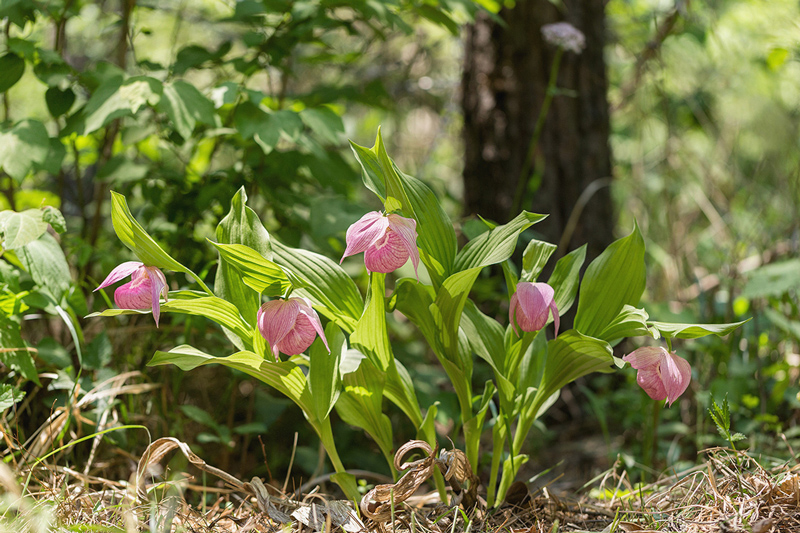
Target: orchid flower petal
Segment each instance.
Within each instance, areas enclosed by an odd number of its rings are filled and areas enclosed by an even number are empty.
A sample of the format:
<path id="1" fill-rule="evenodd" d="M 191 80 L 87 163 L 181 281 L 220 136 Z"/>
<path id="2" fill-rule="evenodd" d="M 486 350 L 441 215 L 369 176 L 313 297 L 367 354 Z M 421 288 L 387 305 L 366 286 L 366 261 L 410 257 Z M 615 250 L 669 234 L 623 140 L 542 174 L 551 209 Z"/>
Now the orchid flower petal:
<path id="1" fill-rule="evenodd" d="M 677 355 L 673 352 L 669 352 L 663 359 L 660 368 L 661 378 L 664 384 L 667 399 L 670 406 L 678 397 L 684 393 L 691 381 L 691 367 L 687 360 Z"/>
<path id="2" fill-rule="evenodd" d="M 637 349 L 622 358 L 626 362 L 630 363 L 633 368 L 639 370 L 645 369 L 649 370 L 653 370 L 661 364 L 662 359 L 667 353 L 663 347 L 658 347 L 646 346 Z"/>
<path id="3" fill-rule="evenodd" d="M 405 264 L 409 260 L 409 255 L 405 248 L 402 238 L 394 230 L 388 229 L 382 238 L 377 241 L 366 250 L 364 258 L 365 264 L 368 271 L 386 273 L 392 272 Z"/>
<path id="4" fill-rule="evenodd" d="M 509 320 L 516 335 L 520 336 L 518 324 L 517 319 L 517 313 L 524 312 L 519 309 L 517 292 L 512 295 L 510 302 L 509 309 Z"/>
<path id="5" fill-rule="evenodd" d="M 557 306 L 554 300 L 550 303 L 549 307 L 552 313 L 555 329 L 555 335 L 557 338 L 560 324 L 560 320 L 559 313 Z"/>
<path id="6" fill-rule="evenodd" d="M 266 339 L 276 358 L 278 358 L 279 349 L 278 345 L 283 338 L 289 333 L 294 326 L 299 312 L 299 307 L 294 298 L 287 300 L 274 300 L 264 303 L 260 308 L 257 315 L 257 325 L 262 336 Z"/>
<path id="7" fill-rule="evenodd" d="M 129 261 L 121 264 L 114 268 L 105 279 L 94 291 L 104 288 L 117 282 L 131 275 L 139 268 L 143 266 L 143 263 L 136 261 Z"/>
<path id="8" fill-rule="evenodd" d="M 349 227 L 346 233 L 346 249 L 340 261 L 340 263 L 347 257 L 364 251 L 384 235 L 389 224 L 387 219 L 379 211 L 374 211 L 364 215 L 363 217 Z"/>
<path id="9" fill-rule="evenodd" d="M 553 304 L 554 290 L 546 283 L 519 282 L 515 294 L 517 296 L 516 305 L 514 308 L 514 316 L 516 323 L 520 329 L 527 332 L 538 331 L 545 327 L 550 311 L 554 310 L 554 317 L 557 317 L 557 309 L 553 310 Z"/>
<path id="10" fill-rule="evenodd" d="M 416 220 L 395 214 L 389 214 L 387 217 L 389 226 L 401 239 L 402 244 L 411 259 L 415 270 L 415 274 L 418 280 L 419 253 L 416 242 L 418 235 L 416 229 L 417 224 Z"/>
<path id="11" fill-rule="evenodd" d="M 659 371 L 656 369 L 651 370 L 647 369 L 637 371 L 637 382 L 643 390 L 647 393 L 649 397 L 656 401 L 664 400 L 667 396 L 667 391 L 663 382 Z"/>
<path id="12" fill-rule="evenodd" d="M 158 327 L 160 316 L 160 296 L 163 294 L 166 301 L 167 297 L 166 289 L 167 289 L 166 279 L 163 273 L 156 267 L 144 267 L 144 270 L 149 278 L 151 287 L 151 300 L 153 316 L 157 327 Z M 134 277 L 138 274 L 137 272 Z"/>
<path id="13" fill-rule="evenodd" d="M 133 279 L 129 282 L 117 288 L 114 295 L 114 299 L 117 306 L 122 309 L 152 309 L 152 304 L 153 284 L 149 277 L 145 275 L 134 276 Z"/>
<path id="14" fill-rule="evenodd" d="M 297 315 L 297 319 L 290 330 L 281 340 L 278 344 L 279 351 L 284 353 L 290 356 L 299 354 L 305 351 L 313 342 L 317 335 L 315 328 L 309 316 L 301 312 Z"/>
<path id="15" fill-rule="evenodd" d="M 299 313 L 300 313 L 308 318 L 315 332 L 319 335 L 328 351 L 330 354 L 330 349 L 325 336 L 319 316 L 313 308 L 310 300 L 306 298 L 294 298 L 299 301 Z"/>

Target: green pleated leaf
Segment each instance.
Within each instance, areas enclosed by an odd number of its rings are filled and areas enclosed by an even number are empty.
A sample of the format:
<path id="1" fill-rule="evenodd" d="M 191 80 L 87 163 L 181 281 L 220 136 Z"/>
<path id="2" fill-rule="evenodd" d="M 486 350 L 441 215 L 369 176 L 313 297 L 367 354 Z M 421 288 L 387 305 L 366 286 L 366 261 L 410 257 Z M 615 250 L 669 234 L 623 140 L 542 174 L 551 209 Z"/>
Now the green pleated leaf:
<path id="1" fill-rule="evenodd" d="M 174 259 L 161 248 L 149 235 L 133 216 L 130 211 L 124 196 L 113 191 L 111 193 L 112 207 L 112 224 L 119 239 L 126 246 L 147 266 L 153 266 L 174 271 L 189 273 L 188 269 Z"/>
<path id="2" fill-rule="evenodd" d="M 727 335 L 751 319 L 735 323 L 713 324 L 685 324 L 647 321 L 647 327 L 656 328 L 661 335 L 667 338 L 693 339 L 702 337 L 713 334 L 721 337 Z"/>
<path id="3" fill-rule="evenodd" d="M 249 345 L 252 334 L 252 328 L 241 318 L 238 310 L 232 303 L 217 297 L 208 296 L 203 293 L 196 293 L 196 297 L 189 299 L 172 299 L 173 293 L 170 293 L 171 300 L 161 303 L 160 308 L 162 312 L 177 313 L 205 317 L 228 329 L 243 340 Z M 150 314 L 152 310 L 118 309 L 108 309 L 101 312 L 97 312 L 87 315 L 86 318 L 115 316 L 137 314 Z M 180 291 L 185 295 L 189 291 Z"/>
<path id="4" fill-rule="evenodd" d="M 402 410 L 415 426 L 419 428 L 423 424 L 419 404 L 416 394 L 414 384 L 406 368 L 396 358 L 387 370 L 385 377 L 385 387 L 384 392 L 385 396 Z"/>
<path id="5" fill-rule="evenodd" d="M 390 300 L 390 309 L 397 309 L 420 329 L 433 351 L 441 354 L 441 346 L 439 330 L 435 323 L 431 311 L 431 307 L 434 302 L 435 294 L 430 286 L 420 283 L 413 279 L 403 278 L 396 283 L 394 292 Z"/>
<path id="6" fill-rule="evenodd" d="M 586 335 L 597 336 L 619 313 L 626 304 L 636 307 L 645 288 L 645 244 L 637 224 L 632 233 L 608 246 L 605 251 L 592 262 L 587 269 L 581 284 L 579 301 L 574 323 L 577 330 Z"/>
<path id="7" fill-rule="evenodd" d="M 241 351 L 225 357 L 216 357 L 201 351 L 189 345 L 180 345 L 167 352 L 157 351 L 147 366 L 153 366 L 173 364 L 186 371 L 208 364 L 220 364 L 243 372 L 271 386 L 291 399 L 307 414 L 313 413 L 313 401 L 306 385 L 306 378 L 301 368 L 293 362 L 271 362 L 250 351 Z"/>
<path id="8" fill-rule="evenodd" d="M 456 257 L 454 270 L 460 271 L 497 264 L 509 258 L 513 253 L 520 233 L 532 225 L 544 219 L 547 215 L 535 214 L 524 211 L 508 223 L 494 228 L 483 233 L 466 244 Z"/>
<path id="9" fill-rule="evenodd" d="M 548 283 L 554 290 L 554 299 L 560 315 L 564 315 L 572 306 L 579 287 L 580 273 L 581 268 L 585 259 L 586 249 L 586 244 L 562 257 L 556 264 Z M 552 321 L 552 316 L 549 317 L 548 323 Z"/>
<path id="10" fill-rule="evenodd" d="M 584 335 L 576 330 L 570 330 L 561 334 L 555 339 L 548 342 L 547 351 L 547 359 L 541 383 L 534 405 L 541 405 L 546 399 L 569 383 L 587 374 L 594 372 L 613 372 L 614 361 L 610 345 L 605 341 Z M 542 413 L 540 411 L 532 413 L 534 419 Z"/>
<path id="11" fill-rule="evenodd" d="M 505 371 L 504 364 L 504 328 L 495 320 L 487 316 L 479 310 L 471 300 L 467 300 L 463 312 L 461 324 L 469 340 L 473 351 L 479 356 L 489 363 L 498 374 L 503 375 Z"/>
<path id="12" fill-rule="evenodd" d="M 260 294 L 264 294 L 271 297 L 276 297 L 284 295 L 291 285 L 286 273 L 275 263 L 267 259 L 251 247 L 240 244 L 226 244 L 210 242 L 218 251 L 221 258 L 240 274 L 244 284 Z"/>
<path id="13" fill-rule="evenodd" d="M 523 254 L 523 267 L 520 281 L 529 282 L 534 282 L 551 256 L 557 248 L 557 246 L 547 242 L 533 239 L 529 242 Z"/>
<path id="14" fill-rule="evenodd" d="M 343 378 L 343 390 L 336 403 L 336 411 L 346 423 L 360 428 L 367 432 L 379 446 L 386 457 L 391 463 L 391 451 L 393 447 L 391 422 L 388 417 L 382 413 L 382 405 L 384 385 L 384 374 L 365 359 L 361 363 L 356 371 L 346 374 Z"/>
<path id="15" fill-rule="evenodd" d="M 470 291 L 482 267 L 478 266 L 465 271 L 458 272 L 446 278 L 437 292 L 435 303 L 431 308 L 435 324 L 438 329 L 442 348 L 444 352 L 451 361 L 455 361 L 458 356 L 458 333 L 462 313 Z"/>
<path id="16" fill-rule="evenodd" d="M 330 322 L 325 329 L 325 335 L 330 351 L 326 348 L 321 338 L 317 338 L 309 349 L 309 369 L 308 378 L 309 391 L 313 399 L 314 413 L 318 420 L 326 419 L 337 400 L 340 392 L 340 382 L 339 365 L 345 346 L 345 338 L 341 331 L 334 323 Z"/>
<path id="17" fill-rule="evenodd" d="M 244 245 L 254 250 L 264 258 L 271 259 L 270 237 L 257 215 L 253 210 L 246 206 L 247 196 L 243 186 L 232 198 L 230 211 L 220 222 L 216 229 L 216 238 L 219 243 Z M 239 271 L 220 255 L 214 286 L 215 293 L 222 298 L 231 302 L 238 308 L 241 315 L 249 325 L 254 326 L 260 302 L 260 295 L 245 284 Z"/>
<path id="18" fill-rule="evenodd" d="M 63 251 L 58 241 L 50 234 L 45 232 L 37 239 L 16 250 L 17 255 L 24 269 L 28 272 L 39 287 L 49 293 L 54 299 L 54 304 L 59 302 L 69 289 L 72 280 L 70 270 Z"/>
<path id="19" fill-rule="evenodd" d="M 639 309 L 629 305 L 625 305 L 618 315 L 608 324 L 598 336 L 598 338 L 603 339 L 613 346 L 622 339 L 627 337 L 644 336 L 649 336 L 658 339 L 659 333 L 657 329 L 648 327 L 649 314 L 643 309 Z"/>
<path id="20" fill-rule="evenodd" d="M 304 250 L 289 247 L 273 240 L 274 261 L 283 268 L 295 286 L 295 293 L 309 298 L 317 306 L 317 310 L 329 319 L 335 321 L 346 333 L 351 333 L 361 317 L 364 307 L 363 299 L 355 283 L 339 265 L 325 256 Z"/>
<path id="21" fill-rule="evenodd" d="M 350 337 L 351 344 L 357 349 L 366 355 L 375 367 L 385 372 L 393 360 L 393 353 L 388 337 L 386 322 L 385 296 L 385 274 L 374 272 L 370 274 L 370 282 L 366 307 L 353 332 Z"/>

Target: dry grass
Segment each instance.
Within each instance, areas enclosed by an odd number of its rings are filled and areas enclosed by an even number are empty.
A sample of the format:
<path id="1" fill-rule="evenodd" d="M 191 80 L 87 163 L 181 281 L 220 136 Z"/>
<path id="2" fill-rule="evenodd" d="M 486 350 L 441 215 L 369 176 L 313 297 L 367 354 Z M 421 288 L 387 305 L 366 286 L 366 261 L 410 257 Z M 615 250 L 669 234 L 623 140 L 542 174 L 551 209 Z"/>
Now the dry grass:
<path id="1" fill-rule="evenodd" d="M 466 533 L 474 532 L 549 533 L 560 531 L 627 532 L 678 531 L 694 533 L 790 533 L 800 531 L 800 465 L 780 464 L 767 468 L 745 453 L 719 448 L 706 450 L 706 462 L 690 470 L 646 486 L 633 487 L 627 480 L 625 473 L 613 468 L 598 481 L 588 497 L 557 497 L 546 490 L 531 495 L 522 483 L 514 484 L 505 505 L 494 511 L 487 510 L 483 499 L 466 509 L 462 506 L 467 489 L 450 491 L 451 504 L 443 504 L 436 493 L 410 493 L 408 481 L 399 480 L 397 493 L 387 485 L 364 498 L 376 508 L 375 494 L 401 494 L 389 507 L 389 513 L 366 517 L 349 504 L 321 496 L 330 488 L 323 484 L 304 496 L 288 495 L 255 479 L 245 483 L 201 461 L 185 444 L 173 439 L 158 439 L 145 453 L 134 476 L 126 483 L 89 476 L 62 466 L 41 465 L 16 472 L 0 462 L 0 483 L 4 491 L 0 500 L 0 532 L 102 531 L 124 533 L 190 532 L 194 533 L 312 531 L 374 531 L 382 533 Z M 195 466 L 224 480 L 226 487 L 194 486 L 188 476 L 176 481 L 154 481 L 146 474 L 172 450 L 180 450 Z M 431 464 L 441 464 L 430 455 L 410 465 L 408 473 L 416 488 L 432 471 Z M 206 506 L 191 506 L 186 502 L 199 500 L 214 502 Z M 26 487 L 23 480 L 30 475 L 30 482 Z"/>

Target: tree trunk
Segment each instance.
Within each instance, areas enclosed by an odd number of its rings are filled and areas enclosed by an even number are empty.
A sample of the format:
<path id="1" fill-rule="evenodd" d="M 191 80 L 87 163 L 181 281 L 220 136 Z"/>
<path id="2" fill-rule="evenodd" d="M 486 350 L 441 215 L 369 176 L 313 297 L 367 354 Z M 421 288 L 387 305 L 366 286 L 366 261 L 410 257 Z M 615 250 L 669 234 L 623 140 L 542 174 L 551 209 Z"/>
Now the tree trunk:
<path id="1" fill-rule="evenodd" d="M 506 28 L 482 13 L 466 33 L 465 62 L 462 83 L 462 102 L 464 114 L 465 166 L 463 173 L 467 214 L 477 214 L 502 224 L 517 215 L 513 211 L 521 176 L 535 127 L 547 90 L 551 67 L 558 48 L 544 41 L 541 31 L 543 25 L 565 20 L 583 32 L 586 38 L 586 47 L 580 55 L 568 50 L 563 53 L 557 80 L 558 93 L 554 96 L 533 156 L 532 179 L 516 204 L 523 209 L 549 214 L 549 218 L 533 227 L 549 242 L 559 243 L 582 193 L 588 189 L 595 190 L 584 206 L 565 248 L 557 252 L 563 254 L 585 242 L 589 243 L 588 258 L 596 257 L 613 239 L 614 220 L 608 181 L 611 176 L 607 84 L 603 54 L 605 41 L 604 1 L 598 0 L 564 0 L 562 14 L 549 0 L 519 0 L 513 9 L 504 9 L 498 14 L 506 22 Z"/>

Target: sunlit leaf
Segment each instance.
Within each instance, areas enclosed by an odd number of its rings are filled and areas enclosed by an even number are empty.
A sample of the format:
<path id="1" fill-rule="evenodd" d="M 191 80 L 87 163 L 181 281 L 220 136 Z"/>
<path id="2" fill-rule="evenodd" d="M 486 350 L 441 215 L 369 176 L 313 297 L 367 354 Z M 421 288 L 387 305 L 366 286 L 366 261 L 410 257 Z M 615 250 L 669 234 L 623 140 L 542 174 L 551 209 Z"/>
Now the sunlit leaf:
<path id="1" fill-rule="evenodd" d="M 581 284 L 578 305 L 574 323 L 577 330 L 586 335 L 596 336 L 616 317 L 625 305 L 637 306 L 645 287 L 645 264 L 644 260 L 645 248 L 644 241 L 637 224 L 632 233 L 608 246 L 588 267 Z"/>

